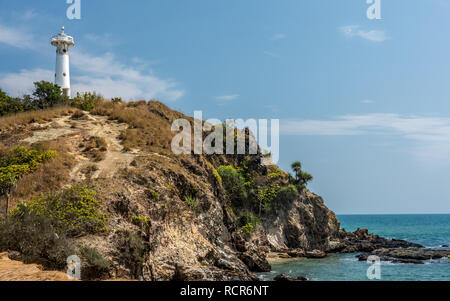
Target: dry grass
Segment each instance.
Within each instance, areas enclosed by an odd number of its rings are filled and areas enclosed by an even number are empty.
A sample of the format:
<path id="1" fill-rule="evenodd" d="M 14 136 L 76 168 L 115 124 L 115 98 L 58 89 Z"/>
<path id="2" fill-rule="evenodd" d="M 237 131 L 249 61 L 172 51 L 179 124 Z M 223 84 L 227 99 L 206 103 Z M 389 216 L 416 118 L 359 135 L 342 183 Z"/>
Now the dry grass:
<path id="1" fill-rule="evenodd" d="M 54 150 L 58 152 L 58 156 L 40 166 L 36 171 L 21 178 L 12 194 L 12 208 L 22 201 L 28 201 L 39 194 L 60 189 L 67 183 L 70 178 L 70 172 L 74 165 L 75 164 L 74 159 L 69 153 L 69 147 L 63 139 L 59 139 L 57 140 L 33 145 L 34 148 L 46 150 Z"/>
<path id="2" fill-rule="evenodd" d="M 83 152 L 90 158 L 95 162 L 97 162 L 101 161 L 105 158 L 105 154 L 108 146 L 106 141 L 103 137 L 92 136 L 88 139 L 82 144 L 79 146 L 84 147 L 84 148 Z"/>
<path id="3" fill-rule="evenodd" d="M 71 119 L 74 120 L 86 120 L 87 118 L 86 114 L 82 111 L 81 110 L 77 110 L 72 114 Z"/>
<path id="4" fill-rule="evenodd" d="M 129 124 L 129 128 L 121 134 L 121 139 L 125 150 L 136 148 L 161 152 L 169 154 L 170 144 L 174 134 L 171 130 L 171 125 L 173 121 L 179 118 L 193 119 L 170 109 L 159 101 L 152 101 L 148 102 L 142 101 L 126 103 L 114 103 L 110 101 L 101 100 L 96 103 L 96 107 L 91 113 L 101 115 L 108 116 L 110 120 L 115 120 Z"/>
<path id="5" fill-rule="evenodd" d="M 43 110 L 39 110 L 26 112 L 0 117 L 0 130 L 5 131 L 12 130 L 17 127 L 27 125 L 31 123 L 38 122 L 46 122 L 50 121 L 55 118 L 75 112 L 76 109 L 68 106 L 61 106 Z"/>

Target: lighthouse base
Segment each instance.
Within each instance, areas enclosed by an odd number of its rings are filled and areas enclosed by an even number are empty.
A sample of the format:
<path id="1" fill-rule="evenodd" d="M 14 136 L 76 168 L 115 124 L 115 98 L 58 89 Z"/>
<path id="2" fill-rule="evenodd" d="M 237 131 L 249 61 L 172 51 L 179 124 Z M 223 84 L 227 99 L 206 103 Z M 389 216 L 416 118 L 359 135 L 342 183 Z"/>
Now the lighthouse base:
<path id="1" fill-rule="evenodd" d="M 63 96 L 71 97 L 70 96 L 70 88 L 63 88 L 62 91 Z"/>

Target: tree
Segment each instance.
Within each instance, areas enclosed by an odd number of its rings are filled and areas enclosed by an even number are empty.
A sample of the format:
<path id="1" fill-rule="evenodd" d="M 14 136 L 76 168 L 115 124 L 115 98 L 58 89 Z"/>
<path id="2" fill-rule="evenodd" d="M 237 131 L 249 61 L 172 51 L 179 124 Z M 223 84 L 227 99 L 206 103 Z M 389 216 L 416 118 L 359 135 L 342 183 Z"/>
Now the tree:
<path id="1" fill-rule="evenodd" d="M 68 97 L 63 95 L 62 92 L 61 87 L 55 84 L 45 81 L 38 82 L 34 82 L 35 87 L 35 91 L 33 93 L 33 104 L 36 109 L 45 109 L 54 106 L 58 104 L 63 104 L 68 102 Z"/>
<path id="2" fill-rule="evenodd" d="M 23 111 L 23 106 L 21 100 L 17 98 L 13 98 L 9 96 L 1 89 L 0 90 L 0 116 L 2 116 Z"/>
<path id="3" fill-rule="evenodd" d="M 310 174 L 302 170 L 302 165 L 300 161 L 297 161 L 293 163 L 292 162 L 291 167 L 294 172 L 294 177 L 293 181 L 299 190 L 300 190 L 307 187 L 306 186 L 309 182 L 313 180 L 313 176 Z"/>

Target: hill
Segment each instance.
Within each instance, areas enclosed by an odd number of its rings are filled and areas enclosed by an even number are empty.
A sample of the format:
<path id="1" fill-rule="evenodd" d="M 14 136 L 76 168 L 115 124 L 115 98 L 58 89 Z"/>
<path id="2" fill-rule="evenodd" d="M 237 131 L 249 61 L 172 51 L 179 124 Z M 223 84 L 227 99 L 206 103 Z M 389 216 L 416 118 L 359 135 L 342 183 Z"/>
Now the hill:
<path id="1" fill-rule="evenodd" d="M 176 133 L 171 130 L 172 121 L 183 117 L 193 124 L 193 119 L 171 109 L 157 101 L 124 102 L 119 100 L 109 101 L 96 97 L 94 106 L 86 111 L 67 106 L 28 112 L 0 118 L 0 134 L 2 161 L 0 168 L 27 168 L 25 173 L 16 174 L 17 180 L 9 191 L 9 217 L 0 224 L 0 250 L 13 252 L 27 263 L 38 263 L 49 269 L 64 270 L 66 257 L 75 253 L 82 258 L 82 279 L 112 279 L 123 278 L 149 280 L 255 280 L 254 272 L 270 271 L 268 256 L 297 257 L 322 257 L 331 252 L 350 252 L 365 249 L 372 250 L 381 245 L 391 245 L 389 241 L 361 232 L 350 234 L 341 229 L 335 214 L 327 208 L 322 199 L 302 186 L 295 186 L 292 177 L 274 165 L 269 166 L 261 165 L 262 152 L 255 155 L 175 155 L 170 148 L 172 139 Z M 250 134 L 234 129 L 235 134 Z"/>

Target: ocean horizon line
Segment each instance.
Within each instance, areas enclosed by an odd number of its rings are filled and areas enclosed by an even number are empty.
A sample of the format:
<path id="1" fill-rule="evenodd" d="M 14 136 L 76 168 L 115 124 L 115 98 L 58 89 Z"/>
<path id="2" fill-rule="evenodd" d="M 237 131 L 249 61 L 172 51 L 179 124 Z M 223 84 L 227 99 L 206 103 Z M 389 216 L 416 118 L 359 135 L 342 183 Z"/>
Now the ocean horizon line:
<path id="1" fill-rule="evenodd" d="M 335 213 L 337 217 L 338 216 L 385 216 L 404 215 L 450 215 L 450 213 Z"/>

